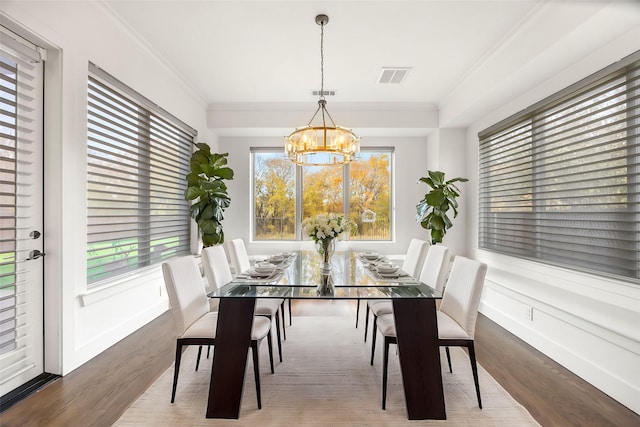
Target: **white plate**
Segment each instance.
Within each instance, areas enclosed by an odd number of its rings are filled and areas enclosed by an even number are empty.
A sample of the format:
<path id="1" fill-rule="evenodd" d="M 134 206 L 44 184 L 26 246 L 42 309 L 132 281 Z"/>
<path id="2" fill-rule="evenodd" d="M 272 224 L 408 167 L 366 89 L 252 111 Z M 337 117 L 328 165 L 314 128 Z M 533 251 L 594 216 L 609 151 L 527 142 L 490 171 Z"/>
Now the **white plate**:
<path id="1" fill-rule="evenodd" d="M 250 275 L 255 276 L 262 276 L 267 277 L 273 274 L 274 270 L 265 271 L 259 270 L 261 271 L 254 270 L 250 272 Z"/>
<path id="2" fill-rule="evenodd" d="M 377 253 L 370 253 L 366 252 L 362 254 L 363 257 L 368 260 L 376 260 L 379 258 L 379 254 Z"/>
<path id="3" fill-rule="evenodd" d="M 266 278 L 270 277 L 273 273 L 274 272 L 273 270 L 266 272 L 259 271 L 261 272 L 259 272 L 254 270 L 250 270 L 249 272 L 249 276 L 252 278 Z"/>
<path id="4" fill-rule="evenodd" d="M 400 277 L 400 274 L 396 271 L 397 272 L 387 273 L 378 272 L 379 276 L 383 278 L 391 278 L 395 279 Z"/>
<path id="5" fill-rule="evenodd" d="M 273 272 L 276 266 L 274 264 L 267 262 L 260 262 L 262 263 L 257 263 L 253 268 L 254 271 L 260 273 L 268 273 Z"/>
<path id="6" fill-rule="evenodd" d="M 394 267 L 386 268 L 378 267 L 377 270 L 380 274 L 398 274 L 399 267 Z"/>

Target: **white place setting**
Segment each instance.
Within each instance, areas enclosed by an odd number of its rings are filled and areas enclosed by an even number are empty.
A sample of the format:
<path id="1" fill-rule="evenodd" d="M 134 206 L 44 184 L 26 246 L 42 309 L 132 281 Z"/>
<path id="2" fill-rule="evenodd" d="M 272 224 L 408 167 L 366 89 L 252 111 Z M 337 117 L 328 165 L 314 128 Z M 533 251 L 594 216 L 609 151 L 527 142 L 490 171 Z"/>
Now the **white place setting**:
<path id="1" fill-rule="evenodd" d="M 398 281 L 415 283 L 416 281 L 410 274 L 404 271 L 397 265 L 389 262 L 387 258 L 377 253 L 377 252 L 368 251 L 359 254 L 359 257 L 368 274 L 377 281 L 384 282 L 398 282 Z"/>

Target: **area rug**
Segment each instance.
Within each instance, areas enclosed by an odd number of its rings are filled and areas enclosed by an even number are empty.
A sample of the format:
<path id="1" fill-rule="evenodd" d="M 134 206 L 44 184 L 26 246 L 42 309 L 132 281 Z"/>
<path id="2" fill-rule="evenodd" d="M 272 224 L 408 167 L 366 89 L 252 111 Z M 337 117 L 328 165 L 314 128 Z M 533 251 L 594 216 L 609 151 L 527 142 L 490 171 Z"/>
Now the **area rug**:
<path id="1" fill-rule="evenodd" d="M 251 356 L 247 366 L 240 420 L 210 420 L 205 417 L 211 359 L 202 362 L 199 371 L 195 372 L 196 347 L 191 347 L 183 356 L 175 403 L 170 403 L 173 367 L 169 368 L 116 422 L 116 426 L 403 426 L 415 425 L 452 426 L 537 426 L 536 421 L 480 366 L 479 376 L 483 405 L 483 410 L 478 407 L 469 360 L 465 351 L 458 348 L 451 348 L 453 374 L 446 369 L 446 359 L 442 349 L 443 375 L 447 421 L 407 421 L 398 359 L 393 345 L 390 350 L 387 410 L 381 410 L 382 339 L 378 339 L 377 352 L 374 366 L 369 365 L 371 342 L 363 343 L 363 328 L 354 328 L 353 317 L 334 316 L 330 317 L 294 317 L 292 326 L 287 326 L 287 340 L 283 342 L 283 363 L 278 363 L 277 351 L 274 347 L 275 374 L 270 373 L 266 339 L 260 349 L 262 409 L 257 408 Z"/>

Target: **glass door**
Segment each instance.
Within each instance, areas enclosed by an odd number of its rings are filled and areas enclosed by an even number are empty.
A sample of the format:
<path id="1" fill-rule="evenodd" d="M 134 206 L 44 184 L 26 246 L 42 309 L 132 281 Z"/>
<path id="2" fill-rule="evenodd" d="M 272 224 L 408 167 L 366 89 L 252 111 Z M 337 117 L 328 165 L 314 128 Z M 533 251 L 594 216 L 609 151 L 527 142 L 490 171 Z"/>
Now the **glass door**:
<path id="1" fill-rule="evenodd" d="M 0 397 L 5 395 L 42 374 L 44 369 L 43 330 L 43 236 L 43 62 L 36 47 L 0 25 L 0 299 Z"/>

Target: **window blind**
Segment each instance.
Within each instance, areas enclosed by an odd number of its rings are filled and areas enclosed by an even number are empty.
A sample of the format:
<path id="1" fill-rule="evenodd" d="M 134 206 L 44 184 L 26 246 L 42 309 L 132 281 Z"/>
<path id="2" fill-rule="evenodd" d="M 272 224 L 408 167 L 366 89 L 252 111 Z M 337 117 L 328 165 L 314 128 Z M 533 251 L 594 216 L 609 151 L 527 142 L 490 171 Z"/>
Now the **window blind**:
<path id="1" fill-rule="evenodd" d="M 480 133 L 479 246 L 484 249 L 593 273 L 614 276 L 640 283 L 640 55 L 636 54 L 588 78 L 518 114 Z"/>
<path id="2" fill-rule="evenodd" d="M 160 262 L 175 255 L 188 253 L 190 245 L 190 219 L 188 202 L 183 199 L 195 131 L 103 71 L 91 64 L 88 85 L 88 220 L 87 279 L 90 284 Z"/>
<path id="3" fill-rule="evenodd" d="M 41 178 L 43 101 L 43 85 L 44 67 L 40 48 L 0 25 L 0 354 L 2 361 L 0 368 L 0 395 L 4 394 L 41 372 L 41 352 L 39 345 L 42 339 L 42 325 L 37 314 L 42 311 L 42 264 L 26 261 L 32 248 L 41 247 L 28 235 L 33 229 L 42 232 Z"/>

